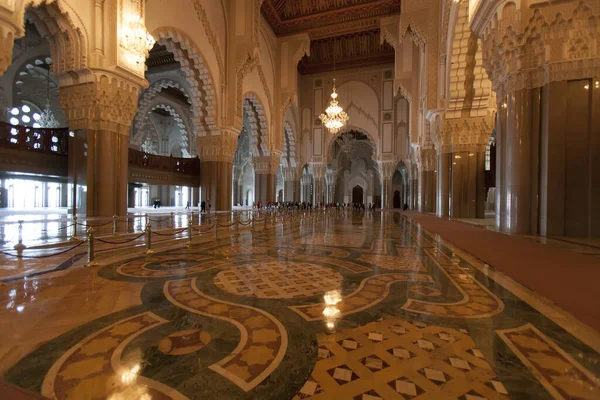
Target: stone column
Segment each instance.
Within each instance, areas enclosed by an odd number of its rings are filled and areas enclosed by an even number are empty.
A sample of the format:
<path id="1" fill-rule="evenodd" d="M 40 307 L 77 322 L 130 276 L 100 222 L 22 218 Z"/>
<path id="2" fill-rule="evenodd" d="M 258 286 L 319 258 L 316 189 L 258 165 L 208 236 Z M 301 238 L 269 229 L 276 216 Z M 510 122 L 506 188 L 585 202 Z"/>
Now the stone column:
<path id="1" fill-rule="evenodd" d="M 311 163 L 313 171 L 314 186 L 313 189 L 313 197 L 312 202 L 314 206 L 318 206 L 322 202 L 324 202 L 324 197 L 323 193 L 324 187 L 325 164 L 319 162 Z"/>
<path id="2" fill-rule="evenodd" d="M 396 170 L 397 164 L 397 160 L 381 160 L 377 162 L 379 167 L 381 179 L 381 209 L 393 209 L 392 178 Z"/>
<path id="3" fill-rule="evenodd" d="M 200 173 L 200 185 L 202 189 L 202 200 L 211 203 L 211 211 L 230 211 L 232 206 L 232 188 L 233 158 L 237 145 L 237 133 L 232 130 L 222 130 L 214 132 L 211 136 L 199 137 L 197 141 L 198 151 L 201 160 Z"/>
<path id="4" fill-rule="evenodd" d="M 100 216 L 127 215 L 128 147 L 131 122 L 136 111 L 139 92 L 143 83 L 140 80 L 137 84 L 106 71 L 94 71 L 92 82 L 61 87 L 59 92 L 61 105 L 67 116 L 71 130 L 87 130 L 84 140 L 87 144 L 86 156 L 80 157 L 69 168 L 70 173 L 80 174 L 81 170 L 80 166 L 85 162 L 85 173 L 87 189 L 87 216 Z M 74 160 L 70 155 L 70 161 Z"/>
<path id="5" fill-rule="evenodd" d="M 240 184 L 239 179 L 241 175 L 242 170 L 241 167 L 236 165 L 237 166 L 233 166 L 232 175 L 232 206 L 236 206 L 238 203 L 242 203 L 240 189 Z"/>
<path id="6" fill-rule="evenodd" d="M 284 202 L 290 202 L 295 201 L 297 195 L 296 194 L 297 184 L 298 182 L 296 178 L 296 173 L 297 169 L 294 167 L 284 167 L 282 172 L 284 180 Z"/>
<path id="7" fill-rule="evenodd" d="M 502 187 L 496 189 L 500 191 L 501 200 L 496 207 L 500 207 L 500 224 L 499 229 L 503 232 L 515 234 L 537 233 L 537 206 L 538 188 L 537 181 L 538 173 L 537 169 L 539 153 L 537 144 L 539 139 L 539 100 L 540 89 L 522 89 L 507 95 L 505 101 L 506 107 L 502 107 L 499 126 L 500 136 L 498 141 L 502 147 L 498 162 L 502 170 Z"/>
<path id="8" fill-rule="evenodd" d="M 253 157 L 253 163 L 255 175 L 255 202 L 260 202 L 265 205 L 268 202 L 277 202 L 276 183 L 276 178 L 277 168 L 279 167 L 280 155 L 275 153 L 268 156 Z"/>
<path id="9" fill-rule="evenodd" d="M 438 217 L 449 217 L 450 187 L 451 157 L 452 157 L 451 153 L 443 152 L 439 152 L 437 159 L 437 209 L 436 213 Z"/>

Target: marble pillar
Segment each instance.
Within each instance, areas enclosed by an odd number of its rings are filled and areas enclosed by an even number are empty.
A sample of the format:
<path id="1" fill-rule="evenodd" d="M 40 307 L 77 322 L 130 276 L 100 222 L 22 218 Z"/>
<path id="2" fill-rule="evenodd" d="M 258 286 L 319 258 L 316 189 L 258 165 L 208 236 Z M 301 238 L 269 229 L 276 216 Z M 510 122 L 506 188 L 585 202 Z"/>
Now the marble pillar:
<path id="1" fill-rule="evenodd" d="M 426 180 L 426 187 L 425 208 L 425 212 L 435 212 L 435 198 L 436 186 L 435 177 L 436 173 L 432 170 L 425 172 Z"/>
<path id="2" fill-rule="evenodd" d="M 473 150 L 474 151 L 462 151 L 453 153 L 452 164 L 452 203 L 451 216 L 454 218 L 484 218 L 485 214 L 485 182 L 484 178 L 485 170 L 484 162 L 485 158 L 485 152 Z"/>
<path id="3" fill-rule="evenodd" d="M 427 173 L 424 169 L 419 169 L 418 175 L 419 179 L 418 180 L 418 185 L 417 206 L 419 212 L 426 212 L 425 203 L 427 192 Z"/>
<path id="4" fill-rule="evenodd" d="M 537 219 L 538 179 L 540 104 L 540 89 L 523 89 L 507 95 L 505 101 L 506 107 L 502 107 L 499 127 L 500 135 L 497 140 L 501 145 L 498 159 L 498 165 L 502 171 L 501 175 L 500 194 L 501 198 L 497 205 L 500 209 L 499 229 L 503 232 L 514 234 L 535 234 L 538 230 Z"/>
<path id="5" fill-rule="evenodd" d="M 87 192 L 86 216 L 111 217 L 115 215 L 123 216 L 127 214 L 128 195 L 127 191 L 128 177 L 128 142 L 129 136 L 115 132 L 100 130 L 87 130 L 87 172 L 86 176 Z"/>
<path id="6" fill-rule="evenodd" d="M 450 213 L 450 187 L 451 157 L 452 157 L 451 153 L 439 153 L 437 159 L 437 192 L 436 213 L 438 217 L 449 217 Z"/>
<path id="7" fill-rule="evenodd" d="M 231 211 L 232 189 L 232 163 L 223 161 L 203 161 L 201 164 L 201 177 L 202 199 L 211 205 L 210 211 Z"/>

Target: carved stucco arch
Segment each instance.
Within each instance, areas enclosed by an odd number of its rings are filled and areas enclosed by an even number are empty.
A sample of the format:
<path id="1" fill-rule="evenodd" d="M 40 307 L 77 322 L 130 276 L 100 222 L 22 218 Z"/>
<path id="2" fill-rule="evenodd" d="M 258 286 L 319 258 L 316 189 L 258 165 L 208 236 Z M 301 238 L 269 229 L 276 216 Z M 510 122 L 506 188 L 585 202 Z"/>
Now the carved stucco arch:
<path id="1" fill-rule="evenodd" d="M 333 161 L 333 144 L 337 138 L 342 136 L 342 135 L 351 131 L 355 131 L 360 133 L 364 135 L 368 138 L 369 143 L 373 150 L 373 158 L 378 154 L 378 148 L 375 140 L 374 140 L 372 135 L 365 130 L 361 128 L 350 125 L 348 125 L 343 128 L 335 135 L 330 135 L 327 145 L 327 151 L 326 155 L 327 159 L 326 163 L 329 164 Z"/>
<path id="2" fill-rule="evenodd" d="M 295 148 L 295 141 L 294 132 L 290 124 L 286 121 L 284 124 L 284 141 L 283 152 L 281 155 L 281 163 L 283 167 L 296 167 Z"/>
<path id="3" fill-rule="evenodd" d="M 249 136 L 250 145 L 253 156 L 266 156 L 270 155 L 268 144 L 269 135 L 268 128 L 268 123 L 263 105 L 256 93 L 252 92 L 249 92 L 244 95 L 243 101 L 244 117 L 244 124 Z"/>
<path id="4" fill-rule="evenodd" d="M 155 100 L 163 89 L 170 88 L 175 88 L 180 90 L 186 98 L 192 102 L 192 106 L 189 108 L 191 113 L 193 114 L 194 100 L 188 94 L 185 88 L 180 83 L 168 78 L 163 78 L 152 83 L 142 94 L 138 103 L 138 111 L 136 114 L 133 125 L 136 132 L 140 131 L 146 118 L 148 112 L 155 102 Z M 194 126 L 189 132 L 196 133 L 196 127 Z"/>
<path id="5" fill-rule="evenodd" d="M 67 72 L 76 72 L 79 76 L 79 83 L 92 80 L 91 73 L 88 69 L 88 51 L 89 41 L 88 34 L 82 21 L 72 8 L 63 1 L 58 0 L 51 3 L 47 3 L 39 1 L 30 2 L 23 7 L 25 18 L 31 21 L 36 27 L 42 37 L 49 41 L 52 60 L 52 72 L 57 75 Z"/>
<path id="6" fill-rule="evenodd" d="M 138 147 L 142 144 L 142 140 L 144 136 L 143 127 L 146 120 L 148 119 L 151 112 L 159 108 L 163 109 L 171 114 L 175 120 L 178 126 L 186 135 L 190 143 L 190 153 L 195 153 L 195 149 L 193 147 L 194 138 L 189 121 L 189 117 L 181 107 L 180 105 L 168 99 L 162 98 L 155 98 L 155 102 L 149 104 L 144 113 L 141 125 L 136 125 L 136 129 L 134 132 L 134 136 L 132 139 L 132 145 Z"/>
<path id="7" fill-rule="evenodd" d="M 218 102 L 211 73 L 200 51 L 194 41 L 184 33 L 172 27 L 164 27 L 154 30 L 153 35 L 159 44 L 166 46 L 167 50 L 174 54 L 174 58 L 179 63 L 189 85 L 192 102 L 194 133 L 198 136 L 205 136 L 218 129 L 217 123 L 218 119 Z"/>

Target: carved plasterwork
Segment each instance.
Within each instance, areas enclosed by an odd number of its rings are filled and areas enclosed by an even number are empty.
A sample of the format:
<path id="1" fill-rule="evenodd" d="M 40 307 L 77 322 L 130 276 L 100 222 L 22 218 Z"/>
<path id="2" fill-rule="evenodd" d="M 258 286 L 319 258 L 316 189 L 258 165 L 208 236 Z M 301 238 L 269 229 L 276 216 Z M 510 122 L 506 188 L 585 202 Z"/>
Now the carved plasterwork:
<path id="1" fill-rule="evenodd" d="M 249 135 L 250 147 L 254 156 L 266 156 L 270 154 L 269 149 L 269 134 L 268 123 L 264 108 L 259 99 L 255 93 L 246 93 L 243 103 L 244 109 L 244 127 L 247 131 Z"/>
<path id="2" fill-rule="evenodd" d="M 480 152 L 485 151 L 490 135 L 492 134 L 494 121 L 492 116 L 483 117 L 463 118 L 445 120 L 442 127 L 443 131 L 442 136 L 449 136 L 451 140 L 453 152 L 468 151 Z"/>
<path id="3" fill-rule="evenodd" d="M 52 2 L 35 7 L 29 8 L 26 13 L 27 18 L 34 24 L 41 35 L 49 41 L 51 50 L 51 55 L 54 62 L 52 65 L 52 71 L 57 74 L 69 71 L 85 70 L 88 66 L 88 44 L 87 33 L 84 28 L 74 24 L 72 19 L 70 13 L 61 8 L 60 2 Z M 92 77 L 88 73 L 87 77 Z"/>
<path id="4" fill-rule="evenodd" d="M 326 169 L 326 164 L 322 162 L 312 162 L 310 163 L 312 170 L 312 174 L 315 180 L 321 179 L 324 178 Z"/>
<path id="5" fill-rule="evenodd" d="M 140 132 L 149 109 L 151 108 L 154 100 L 160 93 L 164 89 L 169 88 L 174 88 L 179 89 L 188 100 L 193 101 L 188 94 L 184 87 L 179 83 L 167 78 L 163 78 L 154 82 L 145 90 L 143 92 L 139 100 L 138 111 L 135 117 L 134 125 L 136 131 Z M 190 130 L 190 132 L 197 132 L 198 127 Z M 192 112 L 192 108 L 190 106 L 190 112 Z"/>
<path id="6" fill-rule="evenodd" d="M 600 11 L 595 11 L 584 1 L 580 1 L 569 16 L 558 10 L 547 8 L 543 12 L 536 8 L 526 23 L 520 20 L 521 16 L 519 12 L 511 13 L 510 24 L 501 19 L 493 26 L 489 23 L 483 34 L 484 65 L 493 83 L 493 88 L 501 96 L 511 93 L 517 90 L 541 87 L 548 83 L 558 81 L 589 78 L 600 75 Z"/>
<path id="7" fill-rule="evenodd" d="M 397 168 L 398 164 L 398 160 L 377 160 L 377 164 L 380 175 L 382 179 L 386 181 L 391 180 Z"/>
<path id="8" fill-rule="evenodd" d="M 242 99 L 243 93 L 243 81 L 246 76 L 260 63 L 260 56 L 257 48 L 252 55 L 246 54 L 239 60 L 236 66 L 236 116 L 241 119 L 243 115 L 243 108 L 242 110 L 243 103 Z"/>
<path id="9" fill-rule="evenodd" d="M 234 155 L 236 151 L 238 143 L 237 136 L 235 132 L 228 130 L 221 130 L 219 135 L 208 136 L 202 137 L 197 139 L 198 153 L 199 158 L 203 161 L 215 161 L 232 163 Z"/>
<path id="10" fill-rule="evenodd" d="M 141 88 L 139 84 L 133 83 L 109 72 L 102 71 L 93 73 L 93 82 L 76 85 L 60 87 L 59 96 L 61 106 L 67 117 L 70 129 L 74 130 L 81 129 L 88 129 L 114 132 L 129 136 L 130 126 L 136 111 L 139 93 Z"/>
<path id="11" fill-rule="evenodd" d="M 279 168 L 280 164 L 280 156 L 277 152 L 267 156 L 260 156 L 252 158 L 252 163 L 256 174 L 276 174 Z"/>
<path id="12" fill-rule="evenodd" d="M 206 12 L 203 6 L 201 5 L 200 0 L 192 0 L 192 3 L 196 11 L 197 15 L 203 26 L 207 37 L 210 44 L 216 57 L 219 70 L 219 72 L 222 82 L 224 78 L 224 65 L 223 58 L 220 51 L 220 47 L 215 32 L 211 28 L 209 20 Z M 224 13 L 225 17 L 226 15 L 225 9 Z"/>
<path id="13" fill-rule="evenodd" d="M 191 97 L 192 101 L 193 121 L 193 125 L 197 136 L 201 136 L 210 135 L 212 131 L 217 131 L 217 99 L 212 77 L 208 68 L 204 60 L 197 47 L 192 40 L 183 33 L 173 28 L 160 28 L 153 35 L 158 38 L 158 43 L 165 45 L 170 52 L 174 54 L 175 59 L 181 66 L 192 92 Z"/>

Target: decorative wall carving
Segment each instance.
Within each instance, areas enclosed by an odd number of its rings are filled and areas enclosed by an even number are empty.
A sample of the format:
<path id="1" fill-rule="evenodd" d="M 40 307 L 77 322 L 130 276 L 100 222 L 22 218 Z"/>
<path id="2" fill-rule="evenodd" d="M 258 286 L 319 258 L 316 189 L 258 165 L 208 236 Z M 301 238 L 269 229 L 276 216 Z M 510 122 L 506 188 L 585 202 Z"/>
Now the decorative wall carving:
<path id="1" fill-rule="evenodd" d="M 517 90 L 541 87 L 550 82 L 593 77 L 600 75 L 600 13 L 596 12 L 583 1 L 579 1 L 568 19 L 560 11 L 550 14 L 550 9 L 545 9 L 544 13 L 536 8 L 526 24 L 521 23 L 519 12 L 509 23 L 501 19 L 493 25 L 489 22 L 482 35 L 484 52 L 484 65 L 493 83 L 493 88 L 501 96 Z"/>
<path id="2" fill-rule="evenodd" d="M 222 54 L 221 56 L 220 47 L 216 35 L 211 28 L 209 20 L 206 12 L 203 6 L 201 5 L 200 0 L 192 0 L 192 3 L 196 11 L 197 15 L 203 26 L 207 37 L 210 44 L 216 57 L 219 69 L 219 73 L 221 78 L 221 82 L 224 82 L 225 70 Z M 223 10 L 225 16 L 226 16 L 225 9 Z"/>
<path id="3" fill-rule="evenodd" d="M 197 139 L 198 147 L 198 156 L 203 162 L 212 161 L 232 163 L 234 155 L 236 151 L 238 142 L 237 136 L 233 131 L 225 130 L 221 130 L 219 135 L 201 137 Z"/>
<path id="4" fill-rule="evenodd" d="M 265 156 L 270 154 L 269 152 L 268 139 L 269 138 L 268 125 L 264 108 L 257 96 L 253 93 L 246 93 L 243 103 L 244 107 L 244 126 L 249 135 L 250 147 L 254 156 Z"/>
<path id="5" fill-rule="evenodd" d="M 165 45 L 169 51 L 173 53 L 177 62 L 179 62 L 191 89 L 192 107 L 194 121 L 193 125 L 197 136 L 203 136 L 208 135 L 213 131 L 217 130 L 217 99 L 212 78 L 202 56 L 193 41 L 183 33 L 173 28 L 161 28 L 154 34 L 158 38 L 158 43 Z"/>

